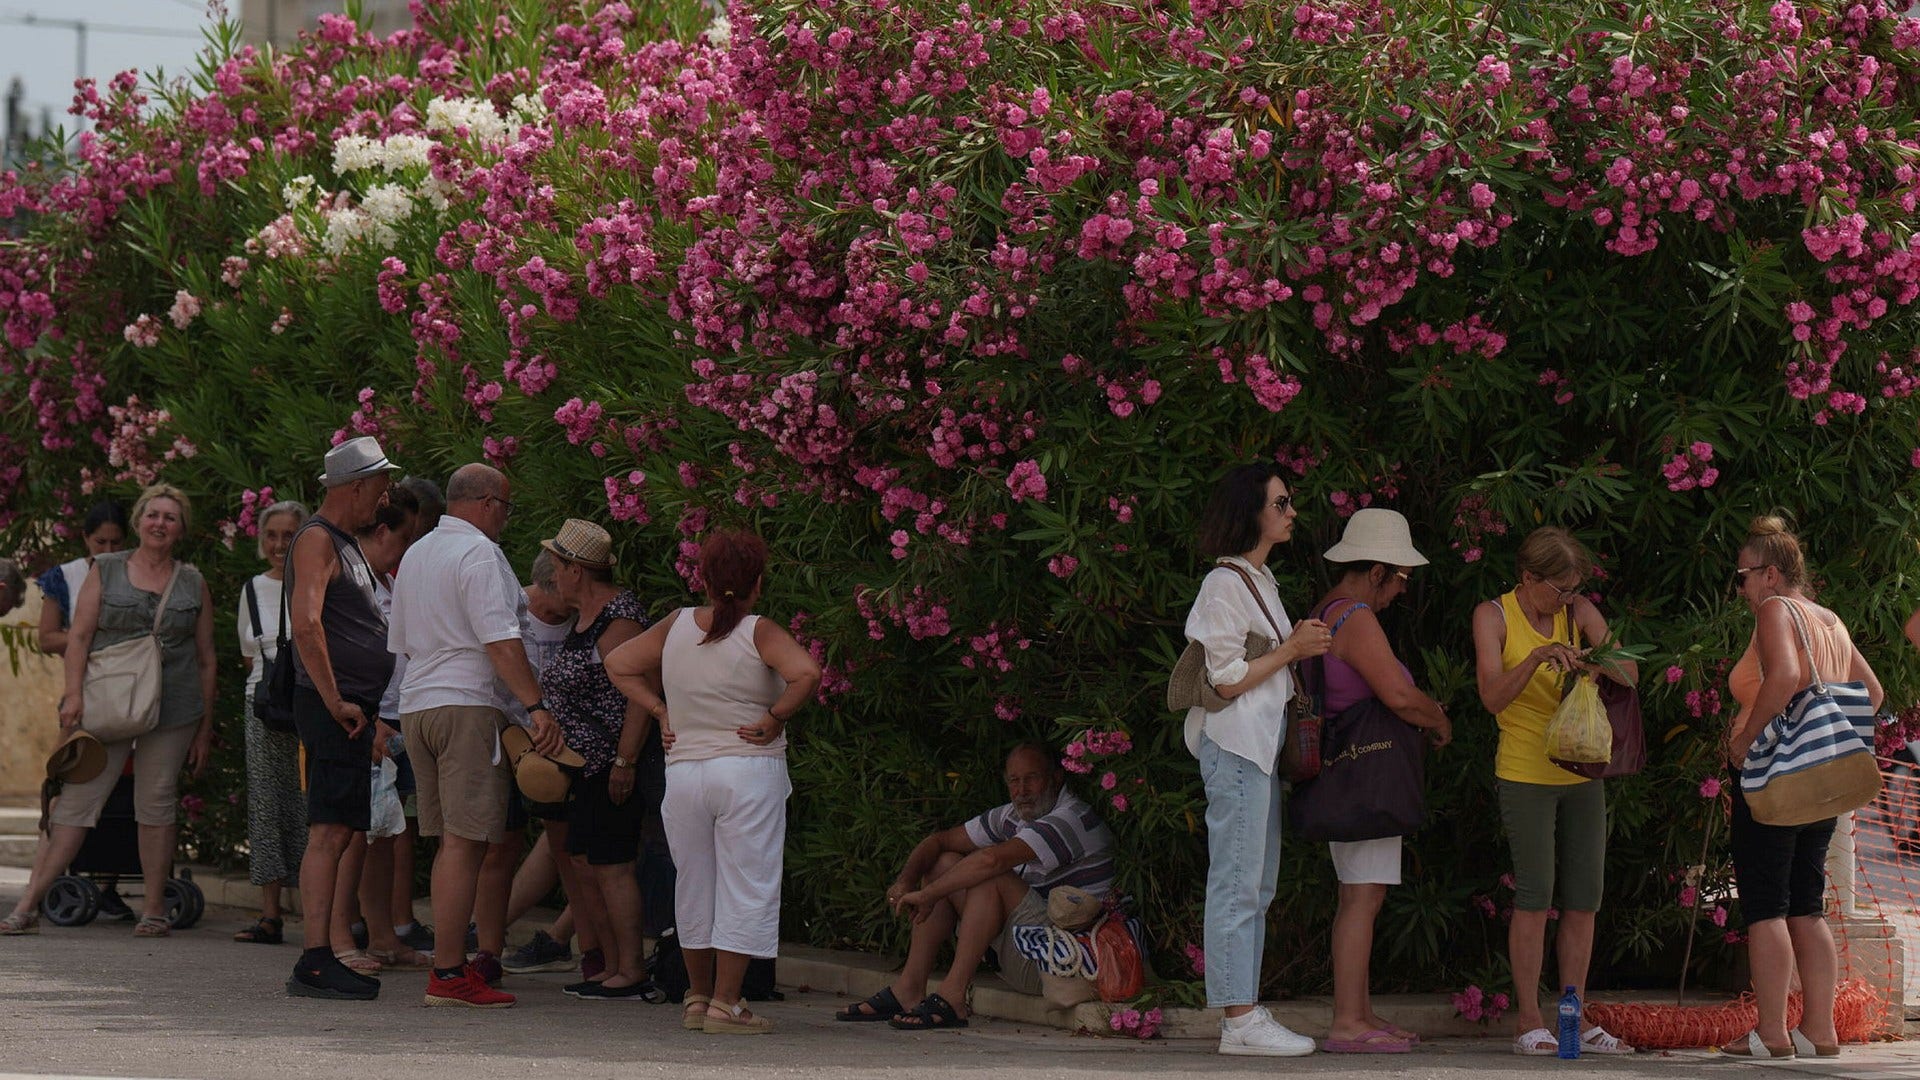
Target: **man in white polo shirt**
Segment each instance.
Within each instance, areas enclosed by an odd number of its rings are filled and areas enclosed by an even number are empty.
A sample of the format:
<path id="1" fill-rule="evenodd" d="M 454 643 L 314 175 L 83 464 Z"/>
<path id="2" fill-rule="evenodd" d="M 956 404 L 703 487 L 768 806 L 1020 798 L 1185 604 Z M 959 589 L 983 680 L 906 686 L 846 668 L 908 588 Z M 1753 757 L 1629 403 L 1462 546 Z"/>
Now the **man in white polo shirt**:
<path id="1" fill-rule="evenodd" d="M 560 730 L 544 701 L 521 639 L 526 596 L 497 541 L 512 509 L 509 482 L 499 471 L 477 462 L 455 471 L 446 490 L 447 510 L 438 527 L 411 546 L 403 559 L 394 590 L 389 647 L 409 657 L 398 706 L 415 768 L 421 834 L 442 837 L 432 874 L 432 903 L 436 926 L 451 929 L 439 935 L 424 1004 L 492 1008 L 511 1007 L 515 997 L 489 987 L 467 964 L 459 929 L 471 921 L 480 871 L 489 843 L 504 839 L 510 777 L 498 753 L 498 735 L 509 719 L 500 707 L 501 693 L 527 710 L 535 748 L 547 754 L 563 746 Z"/>

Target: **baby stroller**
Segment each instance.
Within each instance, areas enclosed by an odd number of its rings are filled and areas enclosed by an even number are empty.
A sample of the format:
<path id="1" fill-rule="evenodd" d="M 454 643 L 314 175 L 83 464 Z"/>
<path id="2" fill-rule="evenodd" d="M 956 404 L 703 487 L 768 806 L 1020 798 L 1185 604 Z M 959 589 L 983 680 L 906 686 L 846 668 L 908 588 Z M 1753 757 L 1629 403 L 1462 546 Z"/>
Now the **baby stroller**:
<path id="1" fill-rule="evenodd" d="M 122 775 L 110 795 L 95 827 L 91 830 L 66 872 L 52 883 L 41 904 L 42 917 L 58 927 L 86 926 L 101 912 L 102 889 L 94 877 L 115 875 L 141 881 L 137 831 L 133 807 L 133 781 L 130 775 Z M 166 881 L 164 915 L 175 930 L 193 927 L 205 911 L 204 893 L 192 880 L 190 871 L 181 867 L 178 877 Z"/>

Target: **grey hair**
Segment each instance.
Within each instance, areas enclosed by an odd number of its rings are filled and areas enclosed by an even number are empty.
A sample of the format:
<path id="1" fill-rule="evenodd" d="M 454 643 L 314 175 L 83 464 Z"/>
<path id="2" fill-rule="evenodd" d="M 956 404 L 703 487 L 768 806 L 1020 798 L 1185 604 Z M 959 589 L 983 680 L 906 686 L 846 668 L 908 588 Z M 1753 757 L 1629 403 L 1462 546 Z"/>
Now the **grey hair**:
<path id="1" fill-rule="evenodd" d="M 289 514 L 293 516 L 296 530 L 306 521 L 310 514 L 308 508 L 302 503 L 296 500 L 283 500 L 273 503 L 256 515 L 256 529 L 257 551 L 264 562 L 268 557 L 264 547 L 264 536 L 267 524 L 274 517 Z"/>
<path id="2" fill-rule="evenodd" d="M 531 567 L 531 584 L 545 593 L 553 594 L 557 592 L 555 580 L 556 562 L 554 556 L 543 547 L 533 560 Z"/>

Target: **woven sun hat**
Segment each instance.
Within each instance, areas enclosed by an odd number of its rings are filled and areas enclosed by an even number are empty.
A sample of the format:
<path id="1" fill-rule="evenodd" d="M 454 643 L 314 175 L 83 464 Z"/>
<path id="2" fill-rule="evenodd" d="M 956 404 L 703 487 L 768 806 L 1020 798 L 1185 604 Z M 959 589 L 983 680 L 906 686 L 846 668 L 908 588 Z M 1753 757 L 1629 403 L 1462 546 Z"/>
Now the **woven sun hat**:
<path id="1" fill-rule="evenodd" d="M 106 766 L 107 750 L 97 737 L 83 730 L 76 729 L 66 733 L 48 757 L 46 764 L 46 778 L 64 783 L 85 783 L 96 778 Z"/>
<path id="2" fill-rule="evenodd" d="M 318 479 L 326 487 L 339 486 L 386 472 L 400 471 L 401 467 L 389 460 L 376 439 L 371 436 L 361 436 L 345 441 L 328 451 L 324 459 L 324 471 Z"/>
<path id="3" fill-rule="evenodd" d="M 1338 563 L 1377 562 L 1395 566 L 1423 566 L 1429 562 L 1413 545 L 1407 520 L 1398 512 L 1382 508 L 1362 508 L 1349 517 L 1340 541 L 1323 554 L 1327 561 Z"/>
<path id="4" fill-rule="evenodd" d="M 547 803 L 565 802 L 574 774 L 585 766 L 585 760 L 576 752 L 564 746 L 553 756 L 542 755 L 534 747 L 528 730 L 516 724 L 508 724 L 501 733 L 502 750 L 513 771 L 515 781 L 523 795 L 534 802 Z"/>
<path id="5" fill-rule="evenodd" d="M 610 533 L 597 524 L 579 519 L 567 519 L 554 539 L 541 540 L 541 546 L 558 558 L 593 569 L 604 570 L 613 567 Z"/>
<path id="6" fill-rule="evenodd" d="M 1062 885 L 1050 890 L 1047 901 L 1048 921 L 1054 926 L 1070 931 L 1085 929 L 1097 919 L 1104 907 L 1102 900 L 1089 892 L 1075 887 Z"/>

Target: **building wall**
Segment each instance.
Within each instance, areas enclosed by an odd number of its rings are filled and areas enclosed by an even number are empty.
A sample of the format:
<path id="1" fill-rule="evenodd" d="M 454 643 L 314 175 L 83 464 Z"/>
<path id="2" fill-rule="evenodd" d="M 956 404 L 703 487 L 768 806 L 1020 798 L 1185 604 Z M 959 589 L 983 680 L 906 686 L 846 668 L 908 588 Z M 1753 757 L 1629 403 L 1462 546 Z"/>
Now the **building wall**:
<path id="1" fill-rule="evenodd" d="M 13 655 L 20 665 L 17 674 L 4 646 L 0 646 L 0 800 L 12 800 L 28 796 L 37 798 L 45 764 L 58 735 L 57 707 L 64 676 L 60 660 L 23 649 Z M 0 619 L 9 628 L 37 627 L 42 597 L 37 587 L 30 589 L 27 603 Z"/>
<path id="2" fill-rule="evenodd" d="M 313 29 L 322 14 L 344 12 L 346 0 L 242 0 L 239 10 L 246 41 L 256 44 L 270 43 L 281 48 L 294 43 L 300 31 Z M 407 0 L 363 0 L 362 9 L 375 34 L 385 35 L 411 26 Z"/>

